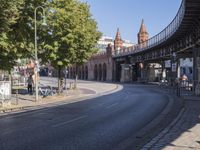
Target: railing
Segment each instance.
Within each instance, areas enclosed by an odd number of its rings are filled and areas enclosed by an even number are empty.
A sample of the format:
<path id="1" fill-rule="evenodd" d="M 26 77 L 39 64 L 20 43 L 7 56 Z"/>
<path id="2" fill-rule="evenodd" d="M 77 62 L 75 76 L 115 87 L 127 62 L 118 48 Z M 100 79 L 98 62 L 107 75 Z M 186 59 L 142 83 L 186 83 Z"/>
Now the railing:
<path id="1" fill-rule="evenodd" d="M 159 45 L 160 44 L 164 42 L 168 39 L 176 32 L 180 25 L 184 17 L 185 13 L 185 0 L 182 0 L 182 2 L 178 11 L 175 17 L 169 25 L 159 33 L 146 41 L 140 44 L 138 44 L 134 46 L 130 49 L 125 50 L 121 50 L 115 51 L 114 57 L 118 57 L 122 56 L 139 52 L 146 50 Z"/>

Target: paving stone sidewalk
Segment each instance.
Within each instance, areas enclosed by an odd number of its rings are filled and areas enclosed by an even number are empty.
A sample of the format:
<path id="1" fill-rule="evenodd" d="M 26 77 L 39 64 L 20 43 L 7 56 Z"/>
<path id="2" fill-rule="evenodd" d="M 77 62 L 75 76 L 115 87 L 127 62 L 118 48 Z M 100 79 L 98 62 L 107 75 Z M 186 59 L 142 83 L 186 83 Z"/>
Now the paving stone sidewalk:
<path id="1" fill-rule="evenodd" d="M 147 144 L 141 149 L 143 150 L 193 150 L 200 150 L 200 99 L 199 97 L 195 97 L 195 99 L 190 99 L 190 101 L 188 97 L 185 100 L 185 106 L 184 108 L 176 119 L 164 130 Z"/>

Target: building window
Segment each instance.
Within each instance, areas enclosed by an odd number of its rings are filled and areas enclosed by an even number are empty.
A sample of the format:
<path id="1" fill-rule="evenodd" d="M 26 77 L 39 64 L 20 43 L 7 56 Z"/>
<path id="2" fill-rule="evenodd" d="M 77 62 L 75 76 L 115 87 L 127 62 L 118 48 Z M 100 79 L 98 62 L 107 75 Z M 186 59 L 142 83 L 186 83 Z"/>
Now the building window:
<path id="1" fill-rule="evenodd" d="M 192 67 L 189 67 L 189 73 L 192 74 L 193 72 L 193 71 Z"/>
<path id="2" fill-rule="evenodd" d="M 185 74 L 186 74 L 186 68 L 182 68 L 182 73 Z"/>

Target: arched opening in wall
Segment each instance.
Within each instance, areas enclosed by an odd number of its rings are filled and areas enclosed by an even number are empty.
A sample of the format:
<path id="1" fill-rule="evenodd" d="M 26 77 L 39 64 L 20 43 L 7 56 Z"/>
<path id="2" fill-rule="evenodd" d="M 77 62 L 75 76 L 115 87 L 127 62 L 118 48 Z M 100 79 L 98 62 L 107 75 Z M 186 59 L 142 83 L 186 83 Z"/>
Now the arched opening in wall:
<path id="1" fill-rule="evenodd" d="M 105 62 L 103 65 L 103 81 L 106 81 L 107 73 L 107 68 Z"/>
<path id="2" fill-rule="evenodd" d="M 78 79 L 81 79 L 81 67 L 78 67 Z"/>
<path id="3" fill-rule="evenodd" d="M 72 78 L 75 79 L 76 73 L 76 69 L 77 68 L 73 67 Z"/>
<path id="4" fill-rule="evenodd" d="M 119 82 L 120 82 L 121 77 L 121 73 L 122 67 L 121 69 L 121 64 L 123 64 L 123 62 L 116 62 L 116 81 Z"/>
<path id="5" fill-rule="evenodd" d="M 69 69 L 70 68 L 66 69 L 65 70 L 66 76 L 65 74 L 66 78 L 70 78 Z M 66 71 L 67 69 L 67 73 Z"/>
<path id="6" fill-rule="evenodd" d="M 88 68 L 89 67 L 85 66 L 85 79 L 88 80 Z"/>
<path id="7" fill-rule="evenodd" d="M 72 67 L 70 67 L 69 70 L 68 75 L 69 73 L 69 78 L 72 78 Z"/>
<path id="8" fill-rule="evenodd" d="M 97 80 L 98 79 L 98 75 L 97 64 L 95 64 L 94 69 L 94 80 Z"/>
<path id="9" fill-rule="evenodd" d="M 137 81 L 138 75 L 138 67 L 137 63 L 133 65 L 132 66 L 132 81 Z"/>
<path id="10" fill-rule="evenodd" d="M 82 69 L 82 74 L 81 79 L 85 79 L 85 70 L 83 65 L 82 67 L 81 71 Z"/>
<path id="11" fill-rule="evenodd" d="M 103 80 L 102 79 L 102 66 L 103 65 L 99 64 L 99 81 Z"/>

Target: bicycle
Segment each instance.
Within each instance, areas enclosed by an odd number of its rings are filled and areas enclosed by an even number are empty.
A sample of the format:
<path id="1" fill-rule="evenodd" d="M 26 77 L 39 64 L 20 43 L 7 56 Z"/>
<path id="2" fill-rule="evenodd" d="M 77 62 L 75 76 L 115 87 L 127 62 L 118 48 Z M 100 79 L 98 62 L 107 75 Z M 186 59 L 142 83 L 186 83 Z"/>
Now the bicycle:
<path id="1" fill-rule="evenodd" d="M 53 90 L 53 88 L 49 86 L 47 87 L 39 87 L 39 92 L 42 96 L 43 98 L 49 96 L 53 96 L 53 95 L 57 93 L 55 92 L 57 91 Z"/>

